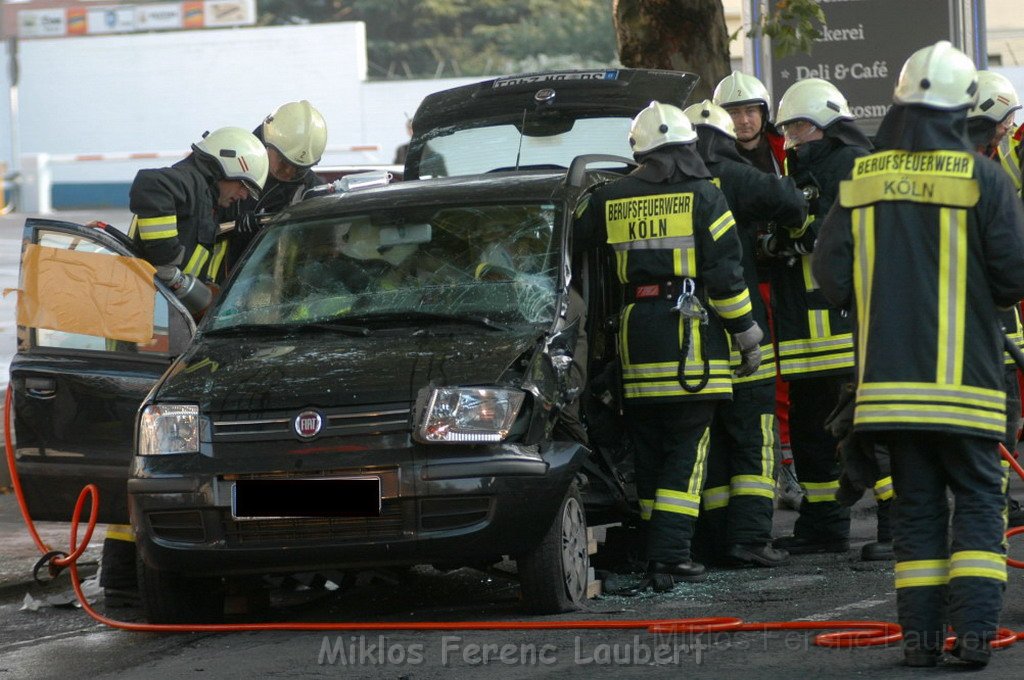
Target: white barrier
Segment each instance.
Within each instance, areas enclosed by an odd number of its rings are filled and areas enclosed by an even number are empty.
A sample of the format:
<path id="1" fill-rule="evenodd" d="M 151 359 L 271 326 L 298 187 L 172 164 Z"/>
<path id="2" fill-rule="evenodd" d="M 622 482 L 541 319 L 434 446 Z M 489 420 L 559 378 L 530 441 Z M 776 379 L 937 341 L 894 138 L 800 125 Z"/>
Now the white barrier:
<path id="1" fill-rule="evenodd" d="M 186 156 L 190 152 L 174 151 L 158 151 L 154 152 L 128 152 L 65 154 L 49 154 L 45 153 L 27 154 L 21 157 L 21 177 L 17 210 L 24 212 L 49 214 L 53 212 L 52 201 L 53 173 L 54 166 L 98 162 L 134 162 L 160 160 L 168 165 Z M 375 162 L 381 149 L 380 145 L 369 144 L 343 147 L 327 147 L 320 165 L 360 162 L 365 163 Z M 342 155 L 346 156 L 344 161 L 336 159 Z M 132 178 L 124 178 L 127 183 Z M 352 160 L 354 154 L 357 160 Z"/>

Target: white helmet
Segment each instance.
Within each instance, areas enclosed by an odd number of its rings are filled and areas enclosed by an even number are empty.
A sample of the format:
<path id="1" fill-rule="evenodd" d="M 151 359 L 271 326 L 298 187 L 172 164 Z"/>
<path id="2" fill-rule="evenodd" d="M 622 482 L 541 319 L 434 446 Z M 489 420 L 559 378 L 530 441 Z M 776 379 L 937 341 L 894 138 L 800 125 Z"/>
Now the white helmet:
<path id="1" fill-rule="evenodd" d="M 1009 79 L 998 73 L 983 70 L 978 72 L 978 103 L 968 112 L 968 118 L 984 118 L 996 123 L 1003 121 L 1010 114 L 1022 108 L 1020 100 L 1015 89 Z"/>
<path id="2" fill-rule="evenodd" d="M 216 162 L 223 173 L 225 179 L 242 181 L 252 195 L 258 195 L 262 189 L 268 176 L 269 162 L 266 148 L 255 135 L 239 127 L 224 127 L 211 132 L 204 133 L 203 138 L 191 146 L 195 152 Z"/>
<path id="3" fill-rule="evenodd" d="M 697 135 L 691 123 L 682 110 L 675 106 L 653 101 L 632 120 L 629 141 L 634 154 L 643 154 L 663 146 L 674 144 L 689 144 L 696 141 Z"/>
<path id="4" fill-rule="evenodd" d="M 695 127 L 702 125 L 714 128 L 732 139 L 736 140 L 735 127 L 732 118 L 724 108 L 706 99 L 699 103 L 694 104 L 685 109 L 684 113 Z"/>
<path id="5" fill-rule="evenodd" d="M 819 128 L 825 128 L 838 120 L 853 120 L 854 117 L 849 108 L 847 100 L 833 84 L 825 80 L 817 78 L 808 78 L 795 83 L 787 89 L 780 101 L 776 125 L 784 125 L 799 120 L 809 121 Z"/>
<path id="6" fill-rule="evenodd" d="M 957 110 L 972 107 L 977 100 L 978 76 L 975 66 L 970 58 L 947 41 L 943 40 L 917 51 L 910 56 L 902 67 L 894 92 L 893 101 L 898 104 L 918 105 L 941 110 Z"/>
<path id="7" fill-rule="evenodd" d="M 753 76 L 734 71 L 719 82 L 714 91 L 712 99 L 713 103 L 724 108 L 759 103 L 764 105 L 766 116 L 771 114 L 771 101 L 770 96 L 766 88 L 760 80 Z"/>
<path id="8" fill-rule="evenodd" d="M 309 168 L 319 162 L 325 149 L 327 140 L 327 128 L 323 117 L 318 110 L 305 100 L 295 102 L 290 102 L 281 106 L 264 120 L 262 130 L 265 143 L 276 150 L 289 162 L 298 167 Z"/>

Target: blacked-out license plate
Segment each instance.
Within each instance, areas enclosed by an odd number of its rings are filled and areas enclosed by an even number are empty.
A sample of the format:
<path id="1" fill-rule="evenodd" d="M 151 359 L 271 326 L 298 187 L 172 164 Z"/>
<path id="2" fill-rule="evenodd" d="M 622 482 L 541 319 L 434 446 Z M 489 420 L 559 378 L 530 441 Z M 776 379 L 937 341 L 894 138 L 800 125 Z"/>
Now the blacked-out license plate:
<path id="1" fill-rule="evenodd" d="M 238 480 L 232 486 L 232 516 L 237 519 L 250 519 L 296 517 L 374 517 L 380 515 L 381 507 L 380 479 L 376 477 L 362 478 L 269 479 L 249 480 Z"/>

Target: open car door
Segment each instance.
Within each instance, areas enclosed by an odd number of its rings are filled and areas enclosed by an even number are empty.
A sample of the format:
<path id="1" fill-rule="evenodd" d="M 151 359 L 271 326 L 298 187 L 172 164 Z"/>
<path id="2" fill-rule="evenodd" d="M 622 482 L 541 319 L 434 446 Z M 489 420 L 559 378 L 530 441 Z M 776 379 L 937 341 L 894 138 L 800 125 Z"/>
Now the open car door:
<path id="1" fill-rule="evenodd" d="M 118 231 L 57 221 L 29 218 L 24 228 L 19 285 L 17 350 L 9 369 L 13 402 L 13 439 L 18 474 L 34 520 L 68 521 L 82 487 L 91 482 L 100 488 L 100 523 L 128 523 L 126 489 L 137 410 L 147 393 L 190 341 L 196 324 L 170 291 L 153 279 L 151 267 L 134 255 L 130 241 Z"/>

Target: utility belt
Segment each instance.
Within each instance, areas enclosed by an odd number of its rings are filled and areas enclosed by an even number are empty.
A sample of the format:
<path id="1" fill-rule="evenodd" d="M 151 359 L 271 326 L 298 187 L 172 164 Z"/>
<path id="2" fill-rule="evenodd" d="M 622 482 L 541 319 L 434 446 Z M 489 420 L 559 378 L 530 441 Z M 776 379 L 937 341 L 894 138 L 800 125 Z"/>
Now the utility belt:
<path id="1" fill-rule="evenodd" d="M 669 279 L 648 283 L 629 283 L 626 287 L 626 302 L 629 303 L 646 300 L 666 300 L 675 302 L 684 291 L 687 279 L 681 278 L 677 279 Z"/>

